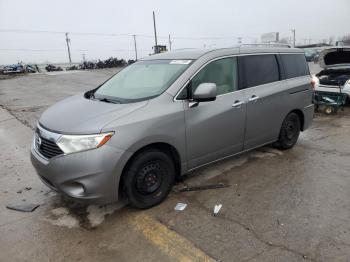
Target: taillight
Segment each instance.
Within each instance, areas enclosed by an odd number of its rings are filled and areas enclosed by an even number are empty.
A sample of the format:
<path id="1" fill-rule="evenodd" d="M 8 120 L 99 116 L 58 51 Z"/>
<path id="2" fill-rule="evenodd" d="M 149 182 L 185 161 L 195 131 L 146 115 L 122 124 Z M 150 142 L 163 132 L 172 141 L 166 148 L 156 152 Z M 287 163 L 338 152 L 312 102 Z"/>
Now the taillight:
<path id="1" fill-rule="evenodd" d="M 310 83 L 312 87 L 313 90 L 315 90 L 317 85 L 319 84 L 319 79 L 316 77 L 318 76 L 312 75 L 312 78 Z"/>
<path id="2" fill-rule="evenodd" d="M 316 85 L 316 81 L 313 79 L 312 78 L 311 83 L 312 89 L 315 90 Z"/>

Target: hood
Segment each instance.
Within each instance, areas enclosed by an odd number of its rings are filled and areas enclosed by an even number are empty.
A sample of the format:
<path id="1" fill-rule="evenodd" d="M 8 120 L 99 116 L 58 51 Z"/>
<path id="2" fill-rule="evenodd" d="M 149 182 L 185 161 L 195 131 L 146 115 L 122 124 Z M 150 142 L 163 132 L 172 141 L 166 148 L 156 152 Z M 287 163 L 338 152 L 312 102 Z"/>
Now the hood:
<path id="1" fill-rule="evenodd" d="M 350 68 L 350 47 L 335 47 L 333 48 L 328 48 L 321 51 L 318 59 L 319 63 L 322 68 L 336 67 L 341 66 L 349 66 Z"/>
<path id="2" fill-rule="evenodd" d="M 84 94 L 81 94 L 65 99 L 52 106 L 45 111 L 40 118 L 39 123 L 44 128 L 56 133 L 65 134 L 87 134 L 100 133 L 101 129 L 110 122 L 122 117 L 146 105 L 149 101 L 144 101 L 135 103 L 119 104 L 108 103 L 100 101 L 88 99 L 84 97 Z"/>

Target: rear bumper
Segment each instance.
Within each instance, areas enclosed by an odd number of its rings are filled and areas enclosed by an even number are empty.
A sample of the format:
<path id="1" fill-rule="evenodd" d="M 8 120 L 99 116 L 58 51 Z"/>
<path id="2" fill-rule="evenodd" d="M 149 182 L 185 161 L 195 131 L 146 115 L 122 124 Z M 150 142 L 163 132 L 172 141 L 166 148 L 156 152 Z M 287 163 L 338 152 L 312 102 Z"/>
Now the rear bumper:
<path id="1" fill-rule="evenodd" d="M 314 104 L 311 104 L 309 105 L 303 109 L 304 118 L 304 122 L 302 130 L 303 131 L 307 129 L 311 126 L 314 115 Z"/>
<path id="2" fill-rule="evenodd" d="M 125 163 L 129 153 L 123 151 L 119 151 L 112 147 L 106 145 L 100 148 L 82 152 L 54 157 L 48 160 L 42 157 L 32 146 L 31 151 L 31 161 L 41 180 L 52 189 L 61 193 L 78 202 L 102 204 L 118 201 L 118 194 L 119 182 L 123 167 Z"/>

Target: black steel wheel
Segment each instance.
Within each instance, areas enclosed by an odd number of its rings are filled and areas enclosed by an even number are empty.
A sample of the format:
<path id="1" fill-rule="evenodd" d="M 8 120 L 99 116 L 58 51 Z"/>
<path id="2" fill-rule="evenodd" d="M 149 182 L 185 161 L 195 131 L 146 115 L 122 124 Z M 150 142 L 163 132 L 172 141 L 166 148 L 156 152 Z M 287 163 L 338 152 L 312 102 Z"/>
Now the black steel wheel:
<path id="1" fill-rule="evenodd" d="M 279 149 L 283 150 L 292 148 L 296 143 L 299 137 L 300 132 L 301 128 L 301 124 L 299 116 L 295 113 L 293 112 L 289 114 L 288 114 L 284 120 L 281 128 L 278 141 L 274 143 L 274 146 Z"/>
<path id="2" fill-rule="evenodd" d="M 137 155 L 129 166 L 125 174 L 124 181 L 125 192 L 132 206 L 143 209 L 152 207 L 163 201 L 169 193 L 174 182 L 175 176 L 175 169 L 173 161 L 169 155 L 156 149 L 151 149 L 142 152 Z"/>

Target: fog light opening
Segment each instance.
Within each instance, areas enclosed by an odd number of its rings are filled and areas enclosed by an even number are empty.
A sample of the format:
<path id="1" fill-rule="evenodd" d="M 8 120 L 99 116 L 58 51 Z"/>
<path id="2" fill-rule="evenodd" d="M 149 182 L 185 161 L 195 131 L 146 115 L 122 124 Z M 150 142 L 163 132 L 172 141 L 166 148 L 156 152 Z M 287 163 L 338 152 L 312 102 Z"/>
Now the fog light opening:
<path id="1" fill-rule="evenodd" d="M 79 197 L 80 196 L 84 196 L 86 191 L 84 185 L 78 182 L 72 182 L 70 183 L 65 185 L 65 191 L 70 195 Z"/>

